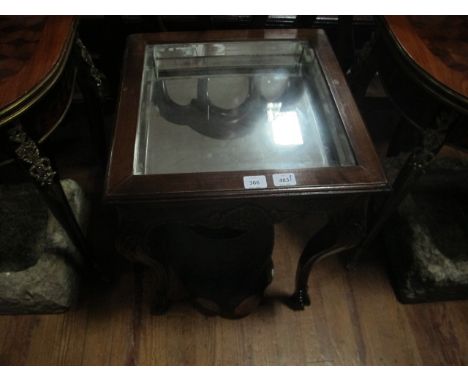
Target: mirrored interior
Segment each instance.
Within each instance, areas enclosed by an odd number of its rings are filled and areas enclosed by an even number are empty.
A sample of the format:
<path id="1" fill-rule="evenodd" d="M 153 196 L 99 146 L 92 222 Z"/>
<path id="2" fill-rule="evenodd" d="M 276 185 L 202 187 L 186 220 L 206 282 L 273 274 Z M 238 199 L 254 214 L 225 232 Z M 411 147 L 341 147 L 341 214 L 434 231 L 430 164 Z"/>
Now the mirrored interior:
<path id="1" fill-rule="evenodd" d="M 341 120 L 313 49 L 305 42 L 288 40 L 178 44 L 151 45 L 146 47 L 134 165 L 134 174 L 164 174 L 313 168 L 355 165 L 355 160 Z"/>

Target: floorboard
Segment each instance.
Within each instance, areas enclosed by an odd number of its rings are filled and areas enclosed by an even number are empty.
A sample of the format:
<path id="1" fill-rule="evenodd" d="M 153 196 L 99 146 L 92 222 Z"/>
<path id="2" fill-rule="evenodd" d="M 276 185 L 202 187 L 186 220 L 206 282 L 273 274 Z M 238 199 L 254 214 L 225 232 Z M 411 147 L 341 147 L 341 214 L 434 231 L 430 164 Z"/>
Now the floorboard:
<path id="1" fill-rule="evenodd" d="M 306 229 L 298 235 L 297 225 L 307 226 L 307 220 L 277 225 L 274 250 L 275 280 L 268 289 L 265 303 L 245 319 L 234 320 L 203 316 L 187 302 L 177 302 L 165 316 L 151 315 L 152 281 L 147 273 L 135 272 L 130 266 L 114 286 L 106 290 L 90 288 L 78 306 L 65 314 L 24 316 L 0 316 L 0 364 L 5 365 L 464 365 L 468 364 L 468 301 L 460 301 L 404 305 L 397 301 L 376 250 L 375 258 L 366 260 L 354 271 L 346 271 L 342 257 L 332 257 L 319 262 L 310 277 L 310 291 L 312 305 L 302 312 L 290 311 L 278 298 L 292 291 L 296 261 L 307 237 Z"/>

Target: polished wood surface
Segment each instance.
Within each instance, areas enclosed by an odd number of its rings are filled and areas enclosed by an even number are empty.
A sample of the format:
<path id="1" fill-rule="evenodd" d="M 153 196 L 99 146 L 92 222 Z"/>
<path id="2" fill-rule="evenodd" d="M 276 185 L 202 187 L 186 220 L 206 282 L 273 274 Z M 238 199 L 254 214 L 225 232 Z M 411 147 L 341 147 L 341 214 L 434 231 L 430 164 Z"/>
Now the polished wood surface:
<path id="1" fill-rule="evenodd" d="M 349 212 L 356 193 L 366 201 L 371 192 L 381 192 L 387 190 L 387 182 L 371 140 L 349 90 L 340 68 L 323 30 L 245 30 L 241 31 L 215 31 L 188 33 L 166 33 L 133 35 L 129 38 L 125 54 L 121 90 L 112 150 L 106 179 L 105 202 L 116 204 L 121 224 L 119 236 L 131 238 L 143 244 L 147 237 L 153 237 L 154 227 L 176 221 L 214 229 L 226 228 L 247 230 L 258 224 L 274 224 L 299 214 L 317 214 L 325 205 L 329 209 L 325 212 L 343 217 L 343 226 L 361 226 Z M 297 184 L 276 188 L 269 179 L 266 189 L 244 189 L 243 176 L 259 175 L 259 171 L 226 171 L 199 173 L 144 175 L 134 174 L 133 167 L 140 104 L 142 75 L 147 47 L 156 44 L 185 42 L 267 40 L 290 39 L 309 42 L 319 63 L 339 114 L 356 161 L 354 166 L 334 166 L 323 168 L 261 170 L 261 174 L 270 179 L 274 173 L 294 172 Z M 304 253 L 296 272 L 301 275 L 290 304 L 293 309 L 303 309 L 307 302 L 307 277 L 313 263 L 307 260 L 315 254 L 313 245 Z M 159 292 L 164 296 L 155 303 L 158 311 L 165 311 L 167 307 L 167 292 Z M 121 251 L 125 256 L 133 260 L 131 249 Z M 150 253 L 159 254 L 161 250 L 148 251 L 146 258 L 154 260 Z M 157 259 L 161 264 L 170 263 L 163 256 Z M 328 254 L 326 248 L 319 248 L 320 256 Z M 346 207 L 338 211 L 344 200 Z M 353 246 L 361 238 L 354 237 Z"/>
<path id="2" fill-rule="evenodd" d="M 0 22 L 0 126 L 20 114 L 42 97 L 54 83 L 61 73 L 67 60 L 74 38 L 77 21 L 77 17 L 67 16 L 1 16 Z"/>
<path id="3" fill-rule="evenodd" d="M 468 361 L 468 301 L 458 301 L 412 305 L 402 305 L 397 302 L 382 264 L 365 262 L 353 272 L 347 272 L 338 257 L 328 258 L 317 264 L 309 287 L 312 304 L 305 312 L 293 312 L 272 297 L 292 292 L 294 270 L 301 249 L 311 234 L 303 228 L 311 225 L 309 221 L 298 220 L 287 224 L 281 224 L 276 230 L 274 255 L 275 278 L 266 295 L 271 297 L 251 315 L 241 320 L 232 320 L 204 316 L 185 303 L 176 304 L 165 316 L 153 316 L 149 313 L 153 282 L 146 274 L 142 281 L 141 274 L 128 271 L 112 290 L 103 290 L 93 287 L 85 296 L 80 308 L 65 314 L 36 316 L 0 316 L 0 365 L 275 365 L 466 365 Z"/>
<path id="4" fill-rule="evenodd" d="M 117 119 L 107 177 L 105 196 L 108 201 L 144 199 L 164 200 L 173 199 L 207 199 L 221 197 L 260 197 L 270 195 L 303 195 L 307 193 L 339 192 L 383 190 L 387 185 L 386 179 L 378 158 L 359 112 L 355 104 L 324 31 L 320 30 L 251 30 L 188 32 L 174 32 L 134 35 L 129 38 L 125 54 L 120 97 L 117 115 Z M 295 172 L 297 179 L 297 185 L 293 187 L 258 189 L 245 190 L 242 181 L 243 176 L 258 175 L 258 171 L 155 175 L 134 176 L 133 171 L 134 153 L 138 122 L 142 73 L 145 48 L 149 44 L 185 42 L 262 40 L 266 39 L 296 39 L 309 41 L 316 52 L 329 87 L 336 104 L 354 154 L 357 162 L 357 166 L 349 166 L 299 170 L 298 169 L 262 171 L 267 177 L 276 172 Z"/>
<path id="5" fill-rule="evenodd" d="M 409 58 L 422 70 L 437 81 L 440 85 L 456 93 L 461 97 L 468 98 L 468 16 L 385 16 L 387 26 L 396 42 Z"/>
<path id="6" fill-rule="evenodd" d="M 78 18 L 74 16 L 7 16 L 0 18 L 0 144 L 8 159 L 2 151 L 0 158 L 0 166 L 9 165 L 14 158 L 22 174 L 33 183 L 43 198 L 51 212 L 67 233 L 74 245 L 82 255 L 85 263 L 95 268 L 94 262 L 83 233 L 69 204 L 50 156 L 44 152 L 44 146 L 40 145 L 62 122 L 72 102 L 78 71 L 85 63 L 83 58 L 71 53 L 75 43 Z M 86 103 L 98 102 L 95 96 L 92 101 L 82 86 L 81 91 Z M 81 74 L 82 82 L 91 75 Z M 90 115 L 90 119 L 98 120 L 96 116 Z"/>

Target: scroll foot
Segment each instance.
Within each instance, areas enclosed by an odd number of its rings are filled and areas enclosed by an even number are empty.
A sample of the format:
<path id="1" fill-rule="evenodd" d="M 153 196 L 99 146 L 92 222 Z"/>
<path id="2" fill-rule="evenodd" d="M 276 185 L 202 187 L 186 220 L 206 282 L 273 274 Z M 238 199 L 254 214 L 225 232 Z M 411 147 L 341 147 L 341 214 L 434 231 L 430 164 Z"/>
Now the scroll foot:
<path id="1" fill-rule="evenodd" d="M 292 309 L 297 311 L 300 310 L 304 310 L 305 306 L 309 306 L 311 304 L 310 299 L 308 292 L 304 289 L 299 289 L 291 296 L 289 297 L 288 302 L 288 306 Z"/>

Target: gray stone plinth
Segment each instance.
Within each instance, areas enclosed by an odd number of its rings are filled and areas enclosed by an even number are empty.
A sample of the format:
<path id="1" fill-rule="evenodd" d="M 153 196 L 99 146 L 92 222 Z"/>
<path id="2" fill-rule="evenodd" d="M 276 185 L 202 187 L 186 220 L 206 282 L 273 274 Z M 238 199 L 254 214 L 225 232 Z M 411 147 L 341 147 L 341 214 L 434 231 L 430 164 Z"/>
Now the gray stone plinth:
<path id="1" fill-rule="evenodd" d="M 422 178 L 415 190 L 400 205 L 398 213 L 386 226 L 384 233 L 385 244 L 387 249 L 391 275 L 396 293 L 401 302 L 420 302 L 468 298 L 468 203 L 466 199 L 466 181 L 468 165 L 458 160 L 443 159 L 433 162 L 429 174 Z"/>
<path id="2" fill-rule="evenodd" d="M 81 261 L 80 256 L 61 226 L 48 210 L 31 184 L 0 186 L 1 229 L 0 234 L 0 314 L 36 313 L 51 313 L 62 312 L 71 307 L 76 300 L 79 288 L 79 280 L 77 269 Z M 78 184 L 72 180 L 63 180 L 62 185 L 72 208 L 82 227 L 86 226 L 86 220 L 88 213 L 88 206 L 83 193 Z"/>

